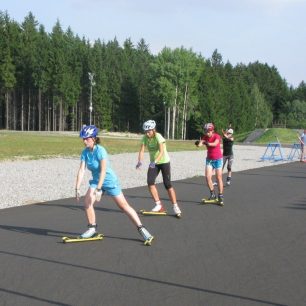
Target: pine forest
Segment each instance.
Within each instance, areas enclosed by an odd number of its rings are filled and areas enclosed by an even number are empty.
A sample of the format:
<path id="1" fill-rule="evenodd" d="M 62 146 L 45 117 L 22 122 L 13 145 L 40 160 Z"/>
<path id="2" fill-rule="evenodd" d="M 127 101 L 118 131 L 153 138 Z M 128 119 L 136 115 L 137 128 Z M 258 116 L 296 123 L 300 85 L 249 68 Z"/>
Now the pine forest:
<path id="1" fill-rule="evenodd" d="M 100 130 L 141 133 L 142 123 L 149 119 L 154 119 L 160 132 L 170 139 L 191 139 L 198 136 L 204 122 L 214 122 L 218 130 L 227 127 L 230 122 L 237 132 L 245 132 L 260 128 L 265 128 L 279 124 L 291 128 L 306 128 L 306 84 L 302 80 L 298 87 L 289 86 L 279 73 L 277 67 L 258 62 L 238 64 L 234 66 L 229 62 L 225 62 L 216 48 L 210 58 L 205 58 L 201 55 L 183 47 L 172 49 L 165 46 L 156 56 L 151 53 L 149 44 L 143 39 L 136 43 L 127 38 L 121 46 L 116 38 L 108 42 L 98 39 L 94 42 L 74 34 L 72 29 L 63 30 L 59 21 L 56 20 L 51 32 L 47 33 L 43 25 L 38 23 L 32 13 L 28 14 L 20 24 L 11 19 L 6 12 L 0 12 L 0 129 L 27 131 L 78 131 L 83 124 L 95 124 Z"/>

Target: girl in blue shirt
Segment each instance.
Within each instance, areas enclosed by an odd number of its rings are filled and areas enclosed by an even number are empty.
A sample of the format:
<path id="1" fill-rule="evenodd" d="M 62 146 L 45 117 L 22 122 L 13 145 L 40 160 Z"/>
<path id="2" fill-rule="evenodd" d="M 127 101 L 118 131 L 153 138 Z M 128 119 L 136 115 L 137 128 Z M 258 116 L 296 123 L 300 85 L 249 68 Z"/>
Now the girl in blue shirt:
<path id="1" fill-rule="evenodd" d="M 80 136 L 83 140 L 85 147 L 81 155 L 81 162 L 76 181 L 76 197 L 78 201 L 80 198 L 80 187 L 85 171 L 86 167 L 92 172 L 92 178 L 89 182 L 89 187 L 85 196 L 84 206 L 88 222 L 88 229 L 80 236 L 83 238 L 89 238 L 95 236 L 97 226 L 94 206 L 95 202 L 99 202 L 103 193 L 110 195 L 121 210 L 126 213 L 131 220 L 137 227 L 139 232 L 143 238 L 145 245 L 151 245 L 151 243 L 154 238 L 142 224 L 136 211 L 130 206 L 122 192 L 115 172 L 111 169 L 106 149 L 100 145 L 99 137 L 97 137 L 98 129 L 93 125 L 83 127 L 80 133 Z"/>

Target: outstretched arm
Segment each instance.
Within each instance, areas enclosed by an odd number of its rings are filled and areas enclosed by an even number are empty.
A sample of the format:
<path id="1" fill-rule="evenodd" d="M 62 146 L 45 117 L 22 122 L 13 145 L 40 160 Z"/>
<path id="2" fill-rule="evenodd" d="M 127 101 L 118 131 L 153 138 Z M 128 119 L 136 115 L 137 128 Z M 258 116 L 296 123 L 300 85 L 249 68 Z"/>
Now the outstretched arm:
<path id="1" fill-rule="evenodd" d="M 222 129 L 222 131 L 223 137 L 224 137 L 232 141 L 234 141 L 234 138 L 232 134 L 228 135 L 227 132 Z"/>
<path id="2" fill-rule="evenodd" d="M 302 139 L 301 134 L 300 136 L 299 132 L 297 132 L 299 141 L 302 145 L 306 145 L 305 144 Z"/>
<path id="3" fill-rule="evenodd" d="M 106 174 L 106 167 L 107 163 L 106 159 L 102 159 L 101 161 L 100 159 L 100 171 L 99 180 L 95 191 L 94 192 L 95 197 L 97 202 L 99 202 L 101 200 L 102 194 L 102 188 L 103 184 Z"/>
<path id="4" fill-rule="evenodd" d="M 100 159 L 100 172 L 99 181 L 97 185 L 97 189 L 101 190 L 106 174 L 106 166 L 107 162 L 106 159 L 102 159 L 101 161 Z"/>
<path id="5" fill-rule="evenodd" d="M 203 146 L 204 144 L 202 139 L 198 140 L 196 140 L 195 143 L 196 146 L 199 147 Z"/>
<path id="6" fill-rule="evenodd" d="M 207 147 L 216 147 L 220 142 L 219 138 L 218 140 L 217 138 L 214 142 L 208 143 L 209 142 L 205 143 Z"/>
<path id="7" fill-rule="evenodd" d="M 86 162 L 82 161 L 81 162 L 77 175 L 75 187 L 75 191 L 76 199 L 79 200 L 80 196 L 80 186 L 84 176 L 85 170 L 85 163 Z"/>
<path id="8" fill-rule="evenodd" d="M 139 169 L 141 167 L 144 154 L 145 145 L 143 144 L 141 144 L 140 149 L 138 155 L 138 161 L 136 167 L 136 169 Z"/>

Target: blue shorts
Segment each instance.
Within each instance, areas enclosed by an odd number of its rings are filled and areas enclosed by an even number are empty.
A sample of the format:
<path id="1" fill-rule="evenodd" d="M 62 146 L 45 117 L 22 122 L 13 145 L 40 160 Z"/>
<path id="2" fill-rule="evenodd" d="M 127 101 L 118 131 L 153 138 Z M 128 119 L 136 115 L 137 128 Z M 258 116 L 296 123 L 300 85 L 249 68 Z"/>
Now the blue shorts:
<path id="1" fill-rule="evenodd" d="M 102 186 L 102 190 L 103 194 L 105 194 L 111 196 L 117 196 L 121 194 L 122 192 L 121 188 L 119 184 L 119 183 L 115 184 L 109 185 L 104 185 Z M 90 182 L 89 180 L 90 188 L 96 189 L 97 187 L 98 182 L 91 180 Z"/>
<path id="2" fill-rule="evenodd" d="M 212 169 L 222 169 L 223 163 L 223 158 L 222 158 L 215 160 L 210 159 L 206 158 L 206 167 L 212 167 Z"/>

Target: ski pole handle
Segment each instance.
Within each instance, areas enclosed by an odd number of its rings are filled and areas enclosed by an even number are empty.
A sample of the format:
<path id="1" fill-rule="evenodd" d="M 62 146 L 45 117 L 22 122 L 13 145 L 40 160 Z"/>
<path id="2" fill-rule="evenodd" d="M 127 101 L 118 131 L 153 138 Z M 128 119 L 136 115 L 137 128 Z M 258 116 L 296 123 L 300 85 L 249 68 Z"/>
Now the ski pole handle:
<path id="1" fill-rule="evenodd" d="M 151 168 L 155 168 L 156 163 L 154 162 L 150 162 L 149 167 Z"/>
<path id="2" fill-rule="evenodd" d="M 98 202 L 101 200 L 102 192 L 102 190 L 100 189 L 96 189 L 94 193 L 97 203 Z"/>
<path id="3" fill-rule="evenodd" d="M 80 190 L 79 189 L 75 189 L 75 196 L 78 201 L 80 198 Z"/>
<path id="4" fill-rule="evenodd" d="M 142 165 L 141 161 L 138 161 L 137 166 L 136 164 L 136 169 L 139 169 Z"/>

